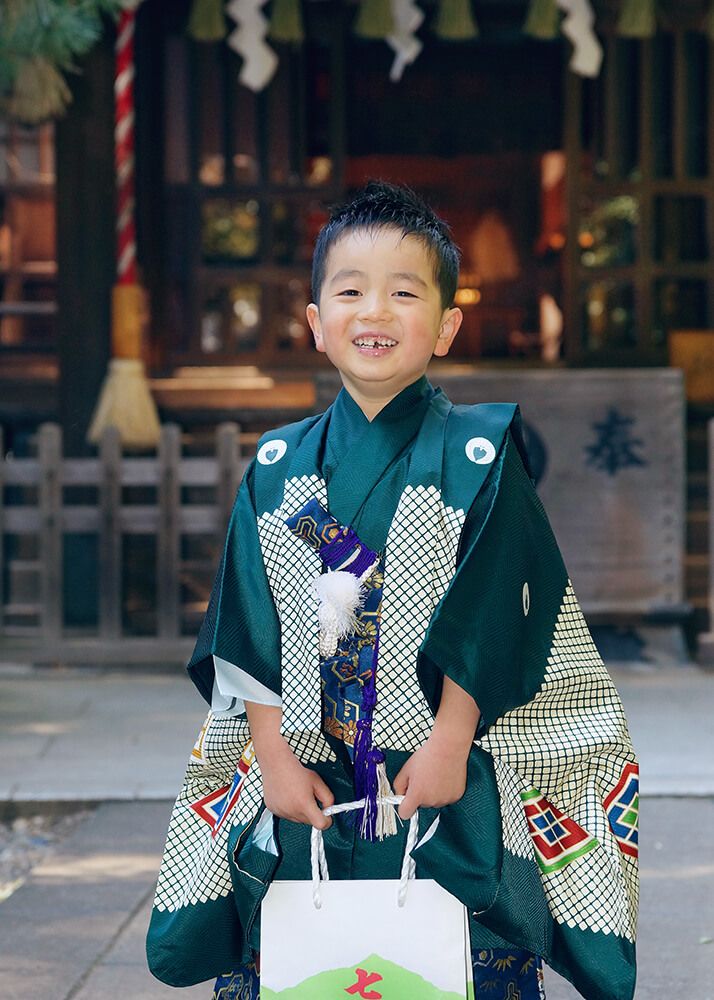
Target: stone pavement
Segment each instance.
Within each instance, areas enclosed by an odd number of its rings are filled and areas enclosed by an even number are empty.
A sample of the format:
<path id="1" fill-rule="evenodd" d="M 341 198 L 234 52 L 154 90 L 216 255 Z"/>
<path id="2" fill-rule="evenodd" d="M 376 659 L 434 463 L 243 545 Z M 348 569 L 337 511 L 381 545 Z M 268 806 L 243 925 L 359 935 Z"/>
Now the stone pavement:
<path id="1" fill-rule="evenodd" d="M 120 672 L 109 669 L 0 667 L 0 801 L 39 801 L 166 800 L 174 798 L 183 776 L 188 754 L 205 715 L 205 705 L 182 669 L 160 673 Z"/>
<path id="2" fill-rule="evenodd" d="M 34 870 L 28 881 L 0 906 L 0 996 L 5 1000 L 25 1000 L 42 997 L 64 1000 L 123 996 L 130 1000 L 181 995 L 152 979 L 145 965 L 143 944 L 162 841 L 168 821 L 170 803 L 143 803 L 102 804 L 88 821 Z M 211 996 L 204 986 L 184 992 L 188 996 Z"/>
<path id="3" fill-rule="evenodd" d="M 205 705 L 182 670 L 148 673 L 86 668 L 65 669 L 0 666 L 0 801 L 81 801 L 173 799 L 183 776 L 187 755 L 205 715 Z M 642 795 L 714 795 L 714 676 L 694 667 L 679 666 L 668 668 L 624 664 L 611 668 L 626 708 L 634 742 L 642 763 Z"/>
<path id="4" fill-rule="evenodd" d="M 41 669 L 0 667 L 0 808 L 6 812 L 56 807 L 62 803 L 100 802 L 92 816 L 34 870 L 24 885 L 0 906 L 0 997 L 4 1000 L 51 997 L 55 1000 L 112 1000 L 119 994 L 130 1000 L 139 1000 L 182 995 L 152 979 L 145 966 L 143 943 L 163 839 L 173 799 L 182 777 L 186 758 L 204 715 L 203 704 L 182 672 L 149 674 L 96 670 Z M 638 1000 L 714 1000 L 714 726 L 714 676 L 689 667 L 657 668 L 633 665 L 612 670 L 624 700 L 643 771 L 643 889 Z M 575 1000 L 577 993 L 551 972 L 548 976 L 548 1000 Z M 185 996 L 210 997 L 208 985 L 182 991 Z"/>

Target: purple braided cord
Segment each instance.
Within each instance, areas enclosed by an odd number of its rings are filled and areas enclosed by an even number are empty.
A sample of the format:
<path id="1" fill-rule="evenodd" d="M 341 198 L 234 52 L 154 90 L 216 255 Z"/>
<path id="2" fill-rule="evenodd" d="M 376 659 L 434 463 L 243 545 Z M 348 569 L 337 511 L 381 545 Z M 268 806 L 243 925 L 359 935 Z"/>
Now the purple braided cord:
<path id="1" fill-rule="evenodd" d="M 351 528 L 346 528 L 343 533 L 338 534 L 335 538 L 321 547 L 319 554 L 324 564 L 329 568 L 337 567 L 348 555 L 357 546 L 357 554 L 350 564 L 343 569 L 359 578 L 376 560 L 376 554 L 361 543 L 355 531 Z"/>
<path id="2" fill-rule="evenodd" d="M 376 828 L 378 787 L 377 766 L 385 760 L 384 753 L 372 744 L 372 726 L 374 709 L 377 701 L 376 680 L 379 646 L 379 619 L 377 619 L 376 634 L 372 660 L 372 667 L 369 679 L 363 687 L 362 696 L 362 713 L 358 721 L 354 747 L 355 789 L 357 796 L 366 800 L 360 821 L 366 839 L 374 841 L 376 833 Z"/>

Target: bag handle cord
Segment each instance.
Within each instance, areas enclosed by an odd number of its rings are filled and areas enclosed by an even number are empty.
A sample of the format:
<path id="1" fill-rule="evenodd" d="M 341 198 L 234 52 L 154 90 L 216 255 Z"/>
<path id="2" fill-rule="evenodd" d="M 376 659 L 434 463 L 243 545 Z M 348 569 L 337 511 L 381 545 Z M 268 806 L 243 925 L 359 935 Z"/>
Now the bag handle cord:
<path id="1" fill-rule="evenodd" d="M 321 890 L 321 881 L 329 881 L 329 874 L 321 829 L 312 827 L 311 839 L 312 898 L 315 906 L 318 910 L 322 905 Z M 399 907 L 404 906 L 409 880 L 415 878 L 416 863 L 411 856 L 418 837 L 418 810 L 411 816 L 405 847 L 405 853 L 402 865 L 397 898 Z M 329 816 L 365 808 L 365 799 L 338 804 L 325 808 L 322 814 Z M 404 796 L 392 795 L 381 797 L 379 802 L 384 805 L 397 806 L 403 801 Z"/>

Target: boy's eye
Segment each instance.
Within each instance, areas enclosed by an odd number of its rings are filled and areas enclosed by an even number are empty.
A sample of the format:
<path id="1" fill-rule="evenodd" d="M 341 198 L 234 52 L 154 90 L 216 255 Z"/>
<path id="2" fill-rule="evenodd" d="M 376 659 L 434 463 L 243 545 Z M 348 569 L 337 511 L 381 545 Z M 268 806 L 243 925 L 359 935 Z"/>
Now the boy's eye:
<path id="1" fill-rule="evenodd" d="M 358 290 L 354 289 L 346 289 L 337 293 L 341 296 L 356 296 L 360 294 Z"/>
<path id="2" fill-rule="evenodd" d="M 414 294 L 406 290 L 399 290 L 395 293 L 397 296 L 406 297 L 416 297 Z"/>

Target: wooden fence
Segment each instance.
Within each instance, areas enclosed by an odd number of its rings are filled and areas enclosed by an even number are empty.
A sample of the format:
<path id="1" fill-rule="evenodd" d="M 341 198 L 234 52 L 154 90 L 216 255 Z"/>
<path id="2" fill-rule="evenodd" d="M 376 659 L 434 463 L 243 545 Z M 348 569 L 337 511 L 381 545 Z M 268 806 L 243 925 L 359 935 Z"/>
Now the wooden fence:
<path id="1" fill-rule="evenodd" d="M 63 458 L 61 429 L 55 424 L 44 424 L 38 432 L 36 458 L 0 458 L 0 638 L 5 656 L 26 654 L 37 660 L 182 660 L 193 643 L 183 626 L 182 580 L 193 571 L 213 574 L 236 491 L 248 460 L 241 457 L 241 438 L 236 424 L 224 424 L 217 428 L 214 455 L 198 457 L 183 454 L 179 426 L 164 425 L 156 454 L 145 457 L 123 456 L 117 431 L 106 430 L 96 458 Z M 155 613 L 153 635 L 130 636 L 124 626 L 123 540 L 130 535 L 153 536 L 155 547 Z M 65 620 L 65 550 L 68 535 L 96 536 L 98 596 L 95 628 L 68 629 Z M 210 556 L 192 560 L 182 555 L 182 542 L 197 535 L 209 540 Z M 132 488 L 140 500 L 131 503 Z"/>
<path id="2" fill-rule="evenodd" d="M 118 434 L 107 430 L 96 458 L 63 458 L 60 428 L 46 423 L 38 433 L 36 458 L 5 457 L 0 440 L 0 651 L 6 659 L 81 662 L 178 662 L 188 656 L 217 562 L 234 496 L 248 460 L 241 451 L 252 452 L 255 439 L 241 436 L 235 424 L 223 424 L 217 429 L 213 454 L 196 457 L 183 453 L 179 427 L 165 425 L 156 455 L 141 457 L 122 455 Z M 611 615 L 623 605 L 641 611 L 653 606 L 676 610 L 682 594 L 663 574 L 679 579 L 676 568 L 683 555 L 682 529 L 680 411 L 661 405 L 659 421 L 666 423 L 670 438 L 669 449 L 651 447 L 648 461 L 663 466 L 659 481 L 668 481 L 671 498 L 661 489 L 660 510 L 650 519 L 648 536 L 655 538 L 662 574 L 652 572 L 655 560 L 650 560 L 648 576 L 659 588 L 654 595 L 639 596 L 629 566 L 618 564 L 614 578 L 630 586 L 630 593 L 610 595 L 607 605 Z M 69 535 L 94 535 L 96 554 L 96 624 L 79 628 L 66 622 L 64 560 Z M 127 625 L 124 541 L 129 536 L 150 536 L 154 548 L 150 622 L 141 634 Z M 702 659 L 714 663 L 714 505 L 710 504 L 709 588 L 710 632 L 699 636 Z M 594 562 L 588 573 L 581 567 L 578 580 L 589 613 L 600 611 L 603 602 L 592 600 L 604 570 Z M 709 491 L 714 498 L 714 421 L 709 438 Z M 186 579 L 200 579 L 191 608 L 185 599 Z M 189 539 L 204 545 L 200 557 L 185 551 Z M 570 466 L 571 502 L 582 507 Z M 631 563 L 634 540 L 620 547 Z M 550 504 L 556 524 L 559 510 L 556 497 Z M 602 547 L 590 544 L 591 563 Z M 567 518 L 559 532 L 568 543 Z M 609 480 L 602 478 L 597 495 L 602 495 Z"/>

